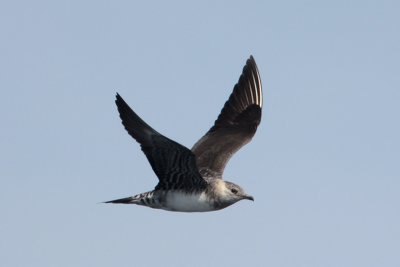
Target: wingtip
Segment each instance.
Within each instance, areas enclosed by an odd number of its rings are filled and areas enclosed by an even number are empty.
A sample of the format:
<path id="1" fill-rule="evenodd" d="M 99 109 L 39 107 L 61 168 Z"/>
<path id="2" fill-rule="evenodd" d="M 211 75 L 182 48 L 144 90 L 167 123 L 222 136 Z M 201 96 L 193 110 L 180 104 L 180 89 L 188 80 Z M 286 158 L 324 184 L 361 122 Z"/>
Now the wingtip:
<path id="1" fill-rule="evenodd" d="M 244 68 L 248 67 L 252 70 L 251 71 L 255 77 L 259 84 L 258 96 L 259 100 L 258 104 L 261 108 L 263 105 L 262 87 L 261 80 L 257 64 L 253 56 L 254 55 L 250 55 L 249 59 L 247 60 L 246 65 Z"/>
<path id="2" fill-rule="evenodd" d="M 250 55 L 250 56 L 247 61 L 247 64 L 252 64 L 256 65 L 256 62 L 253 56 L 254 55 Z"/>
<path id="3" fill-rule="evenodd" d="M 116 93 L 116 97 L 115 102 L 118 107 L 122 106 L 120 105 L 126 104 L 126 103 L 123 98 L 118 94 L 120 93 Z"/>

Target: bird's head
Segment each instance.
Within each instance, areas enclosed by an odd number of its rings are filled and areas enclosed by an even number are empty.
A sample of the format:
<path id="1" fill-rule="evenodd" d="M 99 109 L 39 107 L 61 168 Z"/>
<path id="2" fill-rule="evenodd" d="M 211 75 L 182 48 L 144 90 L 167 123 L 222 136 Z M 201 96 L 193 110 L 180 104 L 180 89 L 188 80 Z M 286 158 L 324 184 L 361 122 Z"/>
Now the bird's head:
<path id="1" fill-rule="evenodd" d="M 218 182 L 217 188 L 217 193 L 221 202 L 225 203 L 228 206 L 233 204 L 241 200 L 245 199 L 249 200 L 254 201 L 254 198 L 250 195 L 249 195 L 239 186 L 231 182 L 220 180 Z"/>

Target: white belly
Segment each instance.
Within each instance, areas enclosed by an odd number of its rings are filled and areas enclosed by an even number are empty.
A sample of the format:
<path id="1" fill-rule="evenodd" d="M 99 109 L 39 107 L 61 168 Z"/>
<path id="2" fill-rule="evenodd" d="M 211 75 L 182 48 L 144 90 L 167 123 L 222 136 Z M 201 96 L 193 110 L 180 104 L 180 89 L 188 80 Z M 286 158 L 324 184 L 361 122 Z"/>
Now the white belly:
<path id="1" fill-rule="evenodd" d="M 195 194 L 187 194 L 179 192 L 170 192 L 166 197 L 166 202 L 163 208 L 164 209 L 172 211 L 191 212 L 202 212 L 211 211 L 215 210 L 214 206 L 210 203 L 207 198 L 205 193 Z"/>

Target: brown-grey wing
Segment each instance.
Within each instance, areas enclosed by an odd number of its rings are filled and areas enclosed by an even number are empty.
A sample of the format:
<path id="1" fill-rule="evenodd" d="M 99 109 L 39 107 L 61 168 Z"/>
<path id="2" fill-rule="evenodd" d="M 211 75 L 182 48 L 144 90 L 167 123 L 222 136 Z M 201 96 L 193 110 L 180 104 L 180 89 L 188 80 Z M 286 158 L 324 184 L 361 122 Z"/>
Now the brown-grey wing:
<path id="1" fill-rule="evenodd" d="M 254 58 L 250 56 L 245 65 L 238 82 L 234 87 L 233 91 L 214 124 L 206 134 L 193 146 L 192 151 L 195 155 L 198 169 L 203 176 L 209 176 L 217 178 L 222 178 L 222 174 L 227 163 L 234 153 L 251 140 L 254 135 L 261 120 L 261 113 L 263 99 L 262 96 L 262 87 L 259 72 Z"/>
<path id="2" fill-rule="evenodd" d="M 122 98 L 118 93 L 116 96 L 116 103 L 123 125 L 128 132 L 141 146 L 142 151 L 144 152 L 151 166 L 158 178 L 159 182 L 155 189 L 162 189 L 167 190 L 171 189 L 202 188 L 206 188 L 206 183 L 199 173 L 194 155 L 189 149 L 166 137 L 157 132 L 139 117 Z"/>

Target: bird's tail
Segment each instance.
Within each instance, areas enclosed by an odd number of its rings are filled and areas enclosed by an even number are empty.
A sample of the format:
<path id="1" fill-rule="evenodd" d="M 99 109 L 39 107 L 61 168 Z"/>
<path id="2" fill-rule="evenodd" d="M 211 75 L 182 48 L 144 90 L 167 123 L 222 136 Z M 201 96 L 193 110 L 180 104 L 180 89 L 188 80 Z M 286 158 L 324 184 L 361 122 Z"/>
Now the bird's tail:
<path id="1" fill-rule="evenodd" d="M 155 200 L 153 199 L 154 193 L 154 191 L 150 191 L 148 192 L 142 193 L 134 196 L 118 199 L 104 202 L 104 203 L 123 204 L 128 204 L 147 205 L 151 205 L 155 203 Z"/>
<path id="2" fill-rule="evenodd" d="M 135 197 L 125 197 L 127 198 L 123 198 L 109 201 L 103 202 L 105 203 L 122 204 L 136 204 L 137 200 L 137 197 L 135 200 Z"/>

